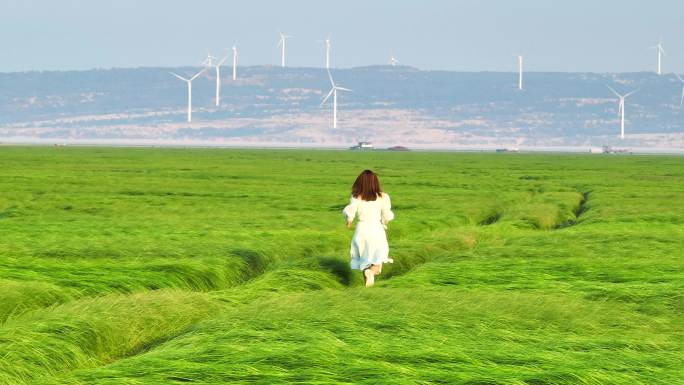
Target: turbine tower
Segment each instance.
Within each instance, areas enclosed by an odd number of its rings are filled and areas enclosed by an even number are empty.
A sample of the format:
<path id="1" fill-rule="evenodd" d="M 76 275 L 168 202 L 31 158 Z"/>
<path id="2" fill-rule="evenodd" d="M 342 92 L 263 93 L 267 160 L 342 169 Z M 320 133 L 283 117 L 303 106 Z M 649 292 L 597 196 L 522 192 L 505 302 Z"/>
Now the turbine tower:
<path id="1" fill-rule="evenodd" d="M 325 45 L 325 61 L 326 69 L 329 70 L 330 68 L 330 60 L 331 44 L 331 40 L 329 36 L 324 40 L 322 41 Z"/>
<path id="2" fill-rule="evenodd" d="M 294 37 L 292 36 L 285 35 L 281 32 L 279 32 L 280 36 L 280 39 L 277 46 L 281 48 L 281 67 L 285 67 L 286 44 L 286 39 Z"/>
<path id="3" fill-rule="evenodd" d="M 187 79 L 175 73 L 171 72 L 169 73 L 178 78 L 186 82 L 188 87 L 188 102 L 187 121 L 191 123 L 192 117 L 192 81 L 202 74 L 206 69 L 206 67 L 191 77 L 192 78 Z"/>
<path id="4" fill-rule="evenodd" d="M 211 58 L 216 58 L 209 55 L 207 59 L 207 67 L 214 67 L 216 72 L 216 76 L 215 105 L 218 107 L 220 104 L 220 86 L 221 82 L 220 71 L 220 66 L 229 58 L 226 56 L 219 61 L 218 63 L 214 64 L 212 63 Z"/>
<path id="5" fill-rule="evenodd" d="M 235 81 L 237 78 L 237 60 L 238 54 L 236 45 L 235 44 L 232 46 L 233 58 L 232 79 Z"/>
<path id="6" fill-rule="evenodd" d="M 344 91 L 351 92 L 350 89 L 343 88 L 336 85 L 329 70 L 328 70 L 328 74 L 331 85 L 331 90 L 326 96 L 321 103 L 321 107 L 332 95 L 333 101 L 333 128 L 337 128 L 337 91 Z"/>
<path id="7" fill-rule="evenodd" d="M 400 63 L 395 57 L 392 53 L 390 56 L 390 60 L 389 58 L 388 63 L 389 64 L 393 67 Z"/>
<path id="8" fill-rule="evenodd" d="M 518 88 L 519 90 L 523 90 L 523 58 L 522 54 L 517 56 L 518 62 Z"/>
<path id="9" fill-rule="evenodd" d="M 662 75 L 662 56 L 665 55 L 665 51 L 662 44 L 662 39 L 663 38 L 659 39 L 658 44 L 650 48 L 658 50 L 657 51 L 657 73 L 658 75 Z"/>
<path id="10" fill-rule="evenodd" d="M 675 73 L 676 77 L 680 80 L 679 81 L 683 83 L 682 93 L 680 102 L 680 106 L 683 105 L 684 105 L 684 80 L 680 75 Z"/>
<path id="11" fill-rule="evenodd" d="M 623 95 L 619 94 L 619 93 L 609 86 L 607 86 L 619 99 L 618 114 L 618 118 L 620 121 L 620 125 L 621 129 L 620 132 L 620 139 L 624 139 L 625 119 L 625 99 L 629 96 L 637 92 L 639 90 L 635 90 Z"/>

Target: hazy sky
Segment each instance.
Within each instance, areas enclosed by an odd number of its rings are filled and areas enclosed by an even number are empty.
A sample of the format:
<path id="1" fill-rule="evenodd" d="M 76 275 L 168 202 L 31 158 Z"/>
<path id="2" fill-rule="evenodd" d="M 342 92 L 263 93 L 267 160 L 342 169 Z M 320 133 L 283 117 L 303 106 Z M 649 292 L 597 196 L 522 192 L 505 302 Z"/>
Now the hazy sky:
<path id="1" fill-rule="evenodd" d="M 391 51 L 403 63 L 421 68 L 473 71 L 512 71 L 515 67 L 514 53 L 524 53 L 529 70 L 615 72 L 655 70 L 656 52 L 649 48 L 662 36 L 666 52 L 663 70 L 684 72 L 684 0 L 424 0 L 420 1 L 382 0 L 295 1 L 135 0 L 0 0 L 0 71 L 57 70 L 121 67 L 197 65 L 210 49 L 215 53 L 237 42 L 241 64 L 276 64 L 279 59 L 277 44 L 279 30 L 294 36 L 288 43 L 288 64 L 295 66 L 323 66 L 323 45 L 317 41 L 330 34 L 333 44 L 333 66 L 348 67 L 387 63 Z"/>

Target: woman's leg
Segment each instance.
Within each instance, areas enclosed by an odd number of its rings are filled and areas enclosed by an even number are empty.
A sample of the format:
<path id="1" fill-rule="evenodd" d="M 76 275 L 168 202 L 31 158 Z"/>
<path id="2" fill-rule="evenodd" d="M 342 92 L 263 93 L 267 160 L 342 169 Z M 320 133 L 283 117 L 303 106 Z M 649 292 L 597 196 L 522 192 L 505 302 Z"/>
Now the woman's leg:
<path id="1" fill-rule="evenodd" d="M 379 275 L 381 272 L 382 268 L 382 264 L 375 264 L 371 266 L 371 270 L 373 271 L 374 275 Z"/>

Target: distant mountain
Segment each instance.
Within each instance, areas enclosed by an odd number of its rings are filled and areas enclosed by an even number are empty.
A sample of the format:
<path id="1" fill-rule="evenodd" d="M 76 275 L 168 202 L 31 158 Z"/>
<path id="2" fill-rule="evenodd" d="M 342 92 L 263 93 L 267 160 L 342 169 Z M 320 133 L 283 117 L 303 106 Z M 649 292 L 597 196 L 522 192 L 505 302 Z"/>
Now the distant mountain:
<path id="1" fill-rule="evenodd" d="M 496 146 L 597 146 L 601 144 L 650 147 L 684 147 L 684 110 L 680 104 L 683 84 L 674 76 L 649 73 L 602 74 L 590 73 L 526 73 L 524 91 L 517 90 L 517 73 L 425 71 L 405 66 L 377 66 L 331 70 L 337 84 L 354 91 L 339 94 L 339 125 L 333 130 L 331 104 L 320 105 L 330 86 L 326 70 L 318 68 L 288 68 L 256 66 L 238 68 L 238 80 L 232 81 L 230 66 L 222 70 L 221 106 L 214 107 L 215 72 L 211 68 L 193 83 L 193 123 L 186 123 L 187 85 L 170 75 L 169 71 L 189 75 L 199 68 L 146 68 L 56 72 L 0 73 L 0 141 L 34 140 L 76 141 L 81 140 L 163 142 L 203 142 L 226 144 L 346 146 L 362 139 L 385 145 L 404 145 L 410 147 Z M 605 85 L 623 92 L 639 89 L 626 103 L 626 140 L 618 140 L 617 99 Z"/>

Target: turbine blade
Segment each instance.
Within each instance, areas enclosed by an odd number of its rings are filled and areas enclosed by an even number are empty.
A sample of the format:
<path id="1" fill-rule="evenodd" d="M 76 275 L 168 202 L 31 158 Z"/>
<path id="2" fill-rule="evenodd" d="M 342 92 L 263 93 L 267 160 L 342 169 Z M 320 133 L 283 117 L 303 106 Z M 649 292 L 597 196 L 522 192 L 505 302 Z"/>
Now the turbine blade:
<path id="1" fill-rule="evenodd" d="M 610 90 L 617 96 L 620 98 L 621 98 L 623 97 L 612 88 L 610 86 L 606 85 L 606 87 Z"/>
<path id="2" fill-rule="evenodd" d="M 334 86 L 322 101 L 321 104 L 321 106 L 325 104 L 325 103 L 332 95 L 335 90 Z"/>
<path id="3" fill-rule="evenodd" d="M 681 81 L 679 82 L 683 82 L 684 84 L 684 79 L 682 79 L 682 78 L 679 74 L 675 73 L 675 76 Z"/>
<path id="4" fill-rule="evenodd" d="M 229 57 L 230 56 L 225 56 L 223 59 L 222 58 L 218 64 L 219 66 L 223 64 Z"/>
<path id="5" fill-rule="evenodd" d="M 328 68 L 327 72 L 330 82 L 333 88 L 335 87 L 335 84 L 332 76 L 330 71 L 329 70 Z"/>
<path id="6" fill-rule="evenodd" d="M 638 90 L 635 90 L 624 95 L 623 98 L 623 99 L 638 92 L 641 89 L 636 89 Z"/>
<path id="7" fill-rule="evenodd" d="M 206 68 L 205 68 L 201 70 L 188 80 L 191 81 L 192 81 L 202 74 L 202 73 L 206 71 Z"/>
<path id="8" fill-rule="evenodd" d="M 334 87 L 338 90 L 342 91 L 353 92 L 351 89 L 344 88 L 342 87 Z"/>
<path id="9" fill-rule="evenodd" d="M 171 72 L 168 72 L 172 75 L 176 77 L 181 80 L 186 81 L 186 82 L 189 81 L 189 80 L 175 73 Z"/>

